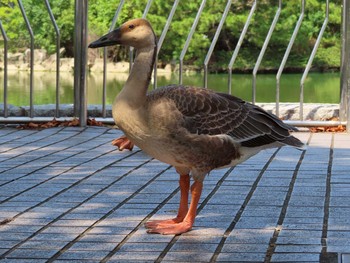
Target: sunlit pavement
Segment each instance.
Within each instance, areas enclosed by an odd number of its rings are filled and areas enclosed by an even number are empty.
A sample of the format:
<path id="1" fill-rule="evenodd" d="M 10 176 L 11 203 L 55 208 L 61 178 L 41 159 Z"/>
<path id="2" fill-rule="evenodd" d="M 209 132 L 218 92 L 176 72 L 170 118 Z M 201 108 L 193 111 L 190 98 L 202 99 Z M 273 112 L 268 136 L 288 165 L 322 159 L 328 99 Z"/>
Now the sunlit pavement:
<path id="1" fill-rule="evenodd" d="M 217 170 L 210 173 L 206 180 L 196 222 L 192 231 L 178 236 L 168 236 L 147 234 L 143 224 L 150 219 L 168 218 L 176 215 L 179 196 L 178 177 L 173 168 L 150 158 L 137 148 L 132 151 L 119 151 L 109 142 L 121 135 L 120 131 L 103 127 L 76 128 L 70 127 L 39 130 L 21 130 L 10 127 L 0 126 L 0 262 L 173 262 L 221 262 L 350 262 L 350 135 L 323 133 L 295 133 L 297 137 L 309 144 L 305 152 L 287 147 L 264 151 L 232 169 Z"/>

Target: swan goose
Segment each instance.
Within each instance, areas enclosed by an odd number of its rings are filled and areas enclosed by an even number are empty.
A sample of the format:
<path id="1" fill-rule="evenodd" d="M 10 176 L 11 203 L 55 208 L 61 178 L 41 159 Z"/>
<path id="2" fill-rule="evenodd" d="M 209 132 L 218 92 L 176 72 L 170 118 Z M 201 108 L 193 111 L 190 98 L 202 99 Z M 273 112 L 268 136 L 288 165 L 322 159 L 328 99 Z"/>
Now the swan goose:
<path id="1" fill-rule="evenodd" d="M 124 132 L 125 136 L 118 139 L 119 146 L 129 148 L 134 144 L 151 156 L 174 167 L 180 176 L 180 203 L 177 216 L 173 219 L 148 221 L 145 225 L 149 233 L 172 234 L 179 234 L 189 231 L 193 226 L 205 176 L 213 169 L 231 166 L 243 162 L 263 149 L 288 145 L 302 149 L 304 144 L 288 132 L 296 129 L 284 123 L 275 116 L 254 105 L 233 96 L 205 89 L 180 85 L 171 85 L 153 90 L 147 94 L 157 51 L 157 42 L 155 34 L 149 22 L 144 19 L 134 19 L 123 24 L 118 28 L 90 44 L 88 48 L 95 48 L 119 44 L 134 47 L 136 51 L 135 60 L 128 78 L 123 88 L 114 100 L 112 110 L 113 117 L 118 127 Z M 189 192 L 191 192 L 191 202 L 188 206 Z M 193 179 L 194 183 L 190 187 L 190 175 Z"/>

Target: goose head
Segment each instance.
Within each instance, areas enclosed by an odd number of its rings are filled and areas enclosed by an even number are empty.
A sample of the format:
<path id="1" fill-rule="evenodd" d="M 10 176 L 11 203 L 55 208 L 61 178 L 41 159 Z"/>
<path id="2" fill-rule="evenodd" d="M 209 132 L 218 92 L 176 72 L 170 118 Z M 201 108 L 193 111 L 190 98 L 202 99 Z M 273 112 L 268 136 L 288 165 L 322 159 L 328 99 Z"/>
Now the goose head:
<path id="1" fill-rule="evenodd" d="M 94 42 L 90 43 L 89 48 L 95 48 L 116 45 L 122 45 L 131 46 L 137 49 L 141 49 L 147 47 L 154 47 L 156 44 L 156 38 L 153 30 L 150 23 L 145 19 L 134 19 L 129 21 L 128 21 L 123 24 L 118 28 L 103 36 Z"/>

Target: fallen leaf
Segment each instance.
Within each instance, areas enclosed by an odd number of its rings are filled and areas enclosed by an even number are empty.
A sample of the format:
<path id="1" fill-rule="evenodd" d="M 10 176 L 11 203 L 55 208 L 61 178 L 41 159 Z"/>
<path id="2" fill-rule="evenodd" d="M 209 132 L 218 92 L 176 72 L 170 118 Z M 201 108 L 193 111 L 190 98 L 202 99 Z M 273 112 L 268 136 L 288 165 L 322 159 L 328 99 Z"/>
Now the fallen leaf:
<path id="1" fill-rule="evenodd" d="M 80 125 L 79 120 L 80 119 L 74 118 L 73 120 L 67 121 L 57 121 L 55 118 L 51 121 L 50 121 L 42 123 L 29 122 L 29 123 L 17 126 L 18 129 L 44 129 L 56 127 L 71 127 L 78 126 Z M 99 122 L 94 119 L 88 119 L 87 121 L 87 125 L 92 126 L 103 126 L 103 122 Z"/>
<path id="2" fill-rule="evenodd" d="M 310 132 L 314 133 L 325 132 L 331 132 L 335 133 L 346 132 L 346 126 L 342 125 L 337 125 L 339 126 L 319 126 L 311 127 L 309 128 Z M 327 119 L 327 121 L 339 121 L 339 118 L 337 117 L 332 117 L 334 118 Z"/>

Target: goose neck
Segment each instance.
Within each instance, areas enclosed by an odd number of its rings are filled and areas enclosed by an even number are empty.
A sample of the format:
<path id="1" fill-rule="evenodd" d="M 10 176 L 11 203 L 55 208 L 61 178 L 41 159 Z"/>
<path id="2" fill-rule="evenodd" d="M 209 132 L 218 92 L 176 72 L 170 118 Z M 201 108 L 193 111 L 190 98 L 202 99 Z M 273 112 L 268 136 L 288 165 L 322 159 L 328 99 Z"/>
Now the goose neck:
<path id="1" fill-rule="evenodd" d="M 126 99 L 129 105 L 133 107 L 137 107 L 142 106 L 146 99 L 147 90 L 150 82 L 154 63 L 155 62 L 156 46 L 151 47 L 143 48 L 136 51 L 135 61 L 134 62 L 129 76 L 120 94 L 121 98 Z"/>

